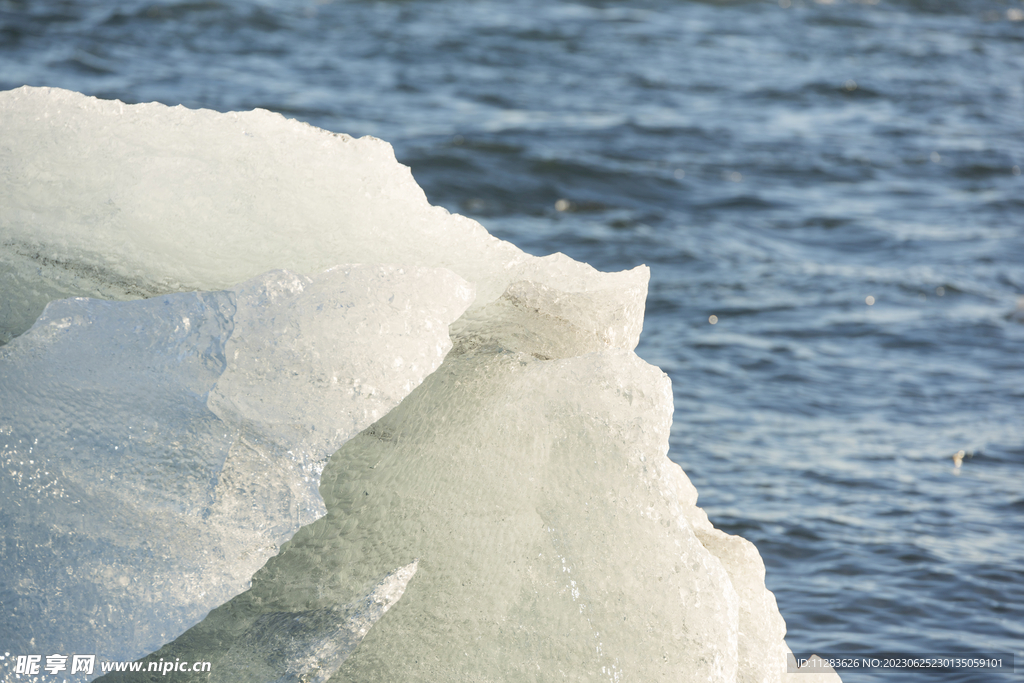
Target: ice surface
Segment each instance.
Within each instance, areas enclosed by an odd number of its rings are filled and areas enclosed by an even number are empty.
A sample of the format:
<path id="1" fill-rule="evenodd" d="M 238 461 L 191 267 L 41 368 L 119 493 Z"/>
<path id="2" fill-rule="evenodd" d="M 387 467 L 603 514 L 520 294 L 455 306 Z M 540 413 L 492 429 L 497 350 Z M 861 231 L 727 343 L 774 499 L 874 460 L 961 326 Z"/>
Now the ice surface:
<path id="1" fill-rule="evenodd" d="M 387 620 L 382 620 L 341 666 L 335 680 L 382 681 L 407 680 L 586 680 L 781 681 L 785 676 L 784 624 L 764 583 L 764 567 L 751 543 L 715 530 L 695 503 L 698 494 L 680 469 L 666 458 L 672 410 L 671 384 L 664 374 L 623 349 L 596 350 L 596 341 L 582 334 L 575 338 L 547 311 L 517 308 L 505 297 L 453 326 L 455 345 L 441 366 L 397 408 L 341 448 L 325 469 L 321 488 L 330 514 L 305 528 L 255 576 L 253 589 L 235 599 L 160 654 L 163 658 L 200 656 L 224 670 L 233 633 L 251 630 L 264 613 L 298 612 L 310 605 L 341 601 L 388 567 L 419 557 L 419 573 Z"/>
<path id="2" fill-rule="evenodd" d="M 7 542 L 0 546 L 1 643 L 20 650 L 45 643 L 47 652 L 92 652 L 114 659 L 134 659 L 177 635 L 220 603 L 245 589 L 254 573 L 298 527 L 324 514 L 317 488 L 325 459 L 340 445 L 393 408 L 440 363 L 449 349 L 448 326 L 472 300 L 472 287 L 447 270 L 382 266 L 347 266 L 308 277 L 285 271 L 267 273 L 226 292 L 171 294 L 141 301 L 113 302 L 79 298 L 52 302 L 32 329 L 0 350 L 0 507 Z"/>
<path id="3" fill-rule="evenodd" d="M 20 652 L 115 648 L 141 656 L 154 640 L 172 640 L 149 658 L 212 661 L 215 680 L 492 681 L 779 681 L 786 678 L 785 625 L 764 582 L 764 567 L 753 545 L 711 527 L 684 472 L 666 457 L 673 405 L 669 378 L 633 354 L 642 325 L 647 269 L 605 275 L 560 255 L 537 259 L 491 237 L 475 222 L 431 206 L 386 143 L 331 134 L 263 111 L 231 114 L 101 101 L 58 90 L 23 88 L 0 96 L 0 270 L 2 334 L 18 336 L 50 297 L 84 294 L 131 301 L 67 300 L 53 303 L 32 329 L 0 349 L 5 545 L 13 569 L 0 594 L 15 622 L 2 636 Z M 312 493 L 325 452 L 343 443 L 322 472 L 323 518 Z M 275 544 L 300 522 L 308 522 L 263 565 Z M 179 637 L 198 612 L 235 595 Z"/>
<path id="4" fill-rule="evenodd" d="M 364 598 L 344 606 L 323 608 L 301 612 L 280 612 L 261 615 L 229 651 L 219 675 L 221 680 L 236 680 L 246 683 L 253 681 L 274 681 L 278 683 L 326 683 L 367 634 L 369 630 L 400 597 L 418 568 L 415 561 L 385 576 Z"/>
<path id="5" fill-rule="evenodd" d="M 631 309 L 630 328 L 621 332 L 626 343 L 636 344 L 642 322 L 646 269 L 606 275 L 560 255 L 539 259 L 489 235 L 478 223 L 429 204 L 407 168 L 396 162 L 391 146 L 381 140 L 334 134 L 263 110 L 227 114 L 155 104 L 123 105 L 57 89 L 26 87 L 0 94 L 0 207 L 0 279 L 6 295 L 0 303 L 0 343 L 28 327 L 51 295 L 131 298 L 178 291 L 224 289 L 266 271 L 283 268 L 310 275 L 343 263 L 387 263 L 448 268 L 477 286 L 477 307 L 499 297 L 513 281 L 531 281 L 569 291 L 604 291 L 605 309 Z"/>

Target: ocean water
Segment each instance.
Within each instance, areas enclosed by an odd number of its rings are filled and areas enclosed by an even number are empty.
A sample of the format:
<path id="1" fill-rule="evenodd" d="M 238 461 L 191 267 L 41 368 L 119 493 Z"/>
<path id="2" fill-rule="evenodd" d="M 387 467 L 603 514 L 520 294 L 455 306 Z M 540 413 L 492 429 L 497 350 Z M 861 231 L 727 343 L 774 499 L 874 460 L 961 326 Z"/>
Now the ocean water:
<path id="1" fill-rule="evenodd" d="M 649 264 L 652 278 L 639 354 L 671 375 L 677 403 L 670 456 L 687 471 L 713 524 L 756 543 L 788 627 L 788 644 L 797 652 L 1013 653 L 1024 664 L 1024 180 L 1024 4 L 1019 1 L 737 2 L 392 1 L 388 2 L 0 2 L 0 90 L 25 84 L 59 86 L 102 97 L 229 110 L 263 107 L 335 131 L 386 138 L 434 203 L 477 219 L 495 234 L 536 255 L 560 251 L 607 271 Z M 845 671 L 844 681 L 1013 680 L 1010 674 Z"/>

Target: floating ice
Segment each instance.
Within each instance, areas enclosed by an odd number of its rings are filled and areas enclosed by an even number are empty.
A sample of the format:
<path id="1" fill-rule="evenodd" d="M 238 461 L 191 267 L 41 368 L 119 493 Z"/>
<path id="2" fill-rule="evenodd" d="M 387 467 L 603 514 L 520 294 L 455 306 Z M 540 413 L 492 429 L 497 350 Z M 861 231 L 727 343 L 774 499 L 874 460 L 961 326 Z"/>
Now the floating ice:
<path id="1" fill-rule="evenodd" d="M 786 677 L 785 629 L 753 545 L 711 527 L 684 472 L 666 458 L 673 403 L 669 379 L 633 354 L 642 327 L 647 268 L 606 275 L 560 255 L 536 259 L 488 235 L 478 224 L 430 205 L 387 144 L 371 138 L 353 140 L 260 111 L 232 114 L 102 101 L 59 90 L 23 88 L 0 96 L 0 287 L 0 334 L 15 338 L 0 355 L 0 429 L 4 430 L 4 552 L 17 560 L 1 580 L 0 607 L 19 621 L 2 636 L 26 653 L 88 644 L 126 659 L 143 655 L 155 640 L 172 641 L 149 657 L 211 661 L 216 680 L 247 679 L 243 667 L 259 669 L 252 680 L 466 681 L 565 680 L 779 681 Z M 391 598 L 368 598 L 376 609 L 355 608 L 372 583 L 399 567 L 385 584 Z M 46 300 L 83 295 L 136 301 L 55 301 L 24 335 Z M 324 509 L 311 494 L 323 453 L 338 446 L 319 482 Z M 274 543 L 301 522 L 309 522 L 256 572 Z M 184 633 L 206 609 L 236 595 Z"/>

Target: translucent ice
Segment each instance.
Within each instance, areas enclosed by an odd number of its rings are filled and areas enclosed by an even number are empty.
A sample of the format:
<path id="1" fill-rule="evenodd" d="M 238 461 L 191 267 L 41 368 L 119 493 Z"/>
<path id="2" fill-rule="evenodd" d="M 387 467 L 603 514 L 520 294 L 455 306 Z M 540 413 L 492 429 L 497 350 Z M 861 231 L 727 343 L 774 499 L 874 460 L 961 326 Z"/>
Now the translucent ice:
<path id="1" fill-rule="evenodd" d="M 387 575 L 361 600 L 339 607 L 329 607 L 301 612 L 281 612 L 265 614 L 259 617 L 251 628 L 242 635 L 228 653 L 220 674 L 221 680 L 259 681 L 274 681 L 280 683 L 326 683 L 359 644 L 373 626 L 401 596 L 418 566 L 414 562 Z"/>
<path id="2" fill-rule="evenodd" d="M 154 641 L 172 641 L 148 657 L 211 661 L 218 680 L 495 681 L 526 680 L 780 681 L 786 677 L 785 629 L 754 546 L 711 527 L 684 472 L 666 457 L 673 404 L 669 379 L 633 354 L 641 331 L 648 270 L 603 274 L 560 255 L 537 259 L 488 235 L 479 224 L 431 206 L 387 144 L 371 138 L 353 140 L 260 111 L 233 114 L 101 101 L 58 90 L 23 88 L 0 95 L 0 287 L 0 334 L 13 339 L 0 353 L 0 426 L 4 439 L 5 550 L 15 561 L 0 595 L 20 621 L 6 633 L 20 650 L 56 651 L 78 642 L 139 657 Z M 134 301 L 71 300 L 52 303 L 30 332 L 22 334 L 50 298 L 85 295 Z M 319 479 L 323 504 L 312 494 L 325 453 L 337 447 Z M 307 521 L 264 565 L 279 540 Z M 183 634 L 203 610 L 228 600 Z M 71 614 L 65 625 L 48 627 L 47 618 Z"/>
<path id="3" fill-rule="evenodd" d="M 182 632 L 212 608 L 246 588 L 253 573 L 299 528 L 325 512 L 317 488 L 325 460 L 338 446 L 388 412 L 441 363 L 450 346 L 447 328 L 472 300 L 472 287 L 447 270 L 349 265 L 310 278 L 285 271 L 267 273 L 226 292 L 176 294 L 125 303 L 73 298 L 51 303 L 32 329 L 0 349 L 0 507 L 7 541 L 0 546 L 1 643 L 24 651 L 35 641 L 49 652 L 91 652 L 113 659 L 133 659 Z"/>

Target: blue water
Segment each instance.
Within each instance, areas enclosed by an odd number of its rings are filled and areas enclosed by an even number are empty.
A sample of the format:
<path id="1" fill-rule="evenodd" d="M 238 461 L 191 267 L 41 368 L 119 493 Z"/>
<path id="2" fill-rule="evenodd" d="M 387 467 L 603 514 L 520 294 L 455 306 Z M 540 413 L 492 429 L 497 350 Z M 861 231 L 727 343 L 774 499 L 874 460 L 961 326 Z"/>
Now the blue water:
<path id="1" fill-rule="evenodd" d="M 223 110 L 268 108 L 328 129 L 390 140 L 433 202 L 478 219 L 493 233 L 537 255 L 559 251 L 608 271 L 648 263 L 653 275 L 640 355 L 671 374 L 677 399 L 671 456 L 687 470 L 713 523 L 758 544 L 796 652 L 1005 652 L 1024 657 L 1024 310 L 1024 201 L 1024 4 L 1019 0 L 831 2 L 558 2 L 535 0 L 394 0 L 389 2 L 0 0 L 0 88 L 46 84 L 129 102 L 157 101 Z M 1009 681 L 1012 674 L 845 672 L 845 681 Z"/>

